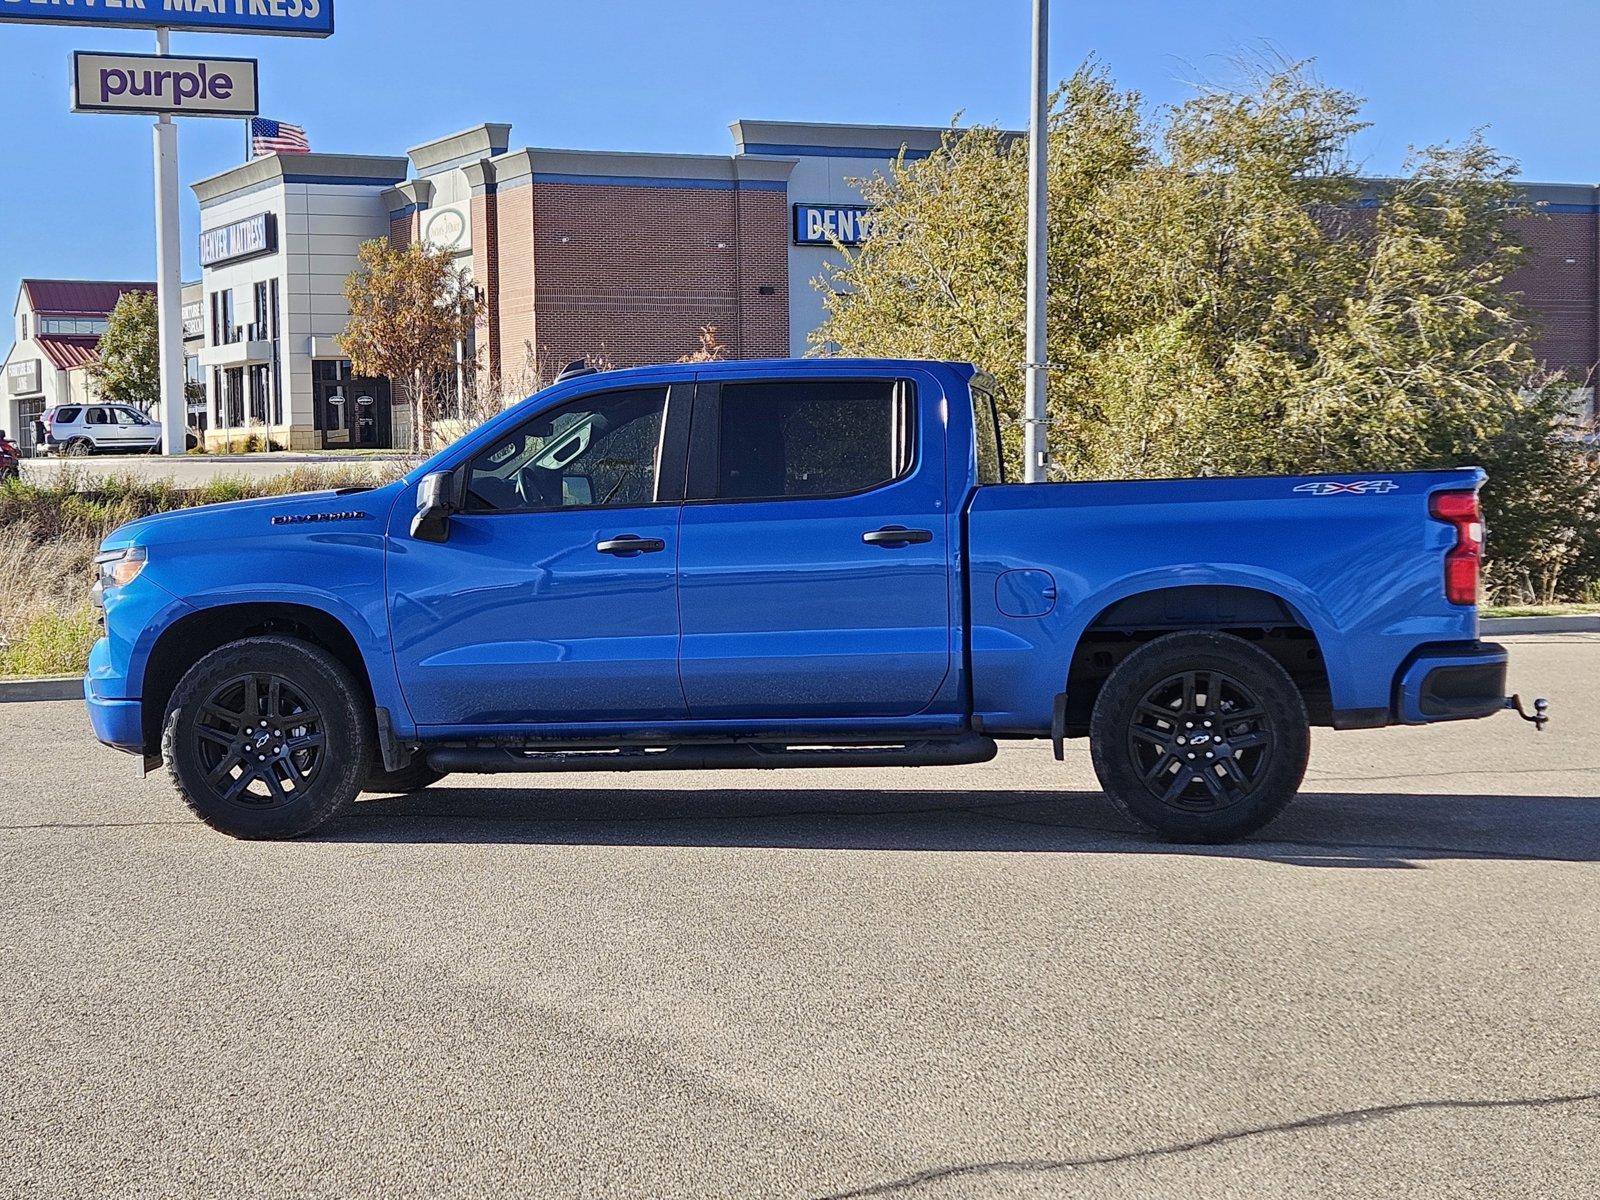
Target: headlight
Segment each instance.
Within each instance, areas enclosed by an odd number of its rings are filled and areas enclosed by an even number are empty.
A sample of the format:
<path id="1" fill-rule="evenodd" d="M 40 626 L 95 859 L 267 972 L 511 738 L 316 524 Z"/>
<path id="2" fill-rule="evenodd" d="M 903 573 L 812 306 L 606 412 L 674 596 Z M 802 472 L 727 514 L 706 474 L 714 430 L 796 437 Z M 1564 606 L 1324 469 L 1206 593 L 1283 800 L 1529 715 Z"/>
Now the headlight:
<path id="1" fill-rule="evenodd" d="M 146 551 L 138 546 L 99 554 L 95 559 L 98 575 L 94 593 L 96 601 L 100 602 L 104 592 L 110 588 L 124 586 L 138 577 L 147 562 Z"/>

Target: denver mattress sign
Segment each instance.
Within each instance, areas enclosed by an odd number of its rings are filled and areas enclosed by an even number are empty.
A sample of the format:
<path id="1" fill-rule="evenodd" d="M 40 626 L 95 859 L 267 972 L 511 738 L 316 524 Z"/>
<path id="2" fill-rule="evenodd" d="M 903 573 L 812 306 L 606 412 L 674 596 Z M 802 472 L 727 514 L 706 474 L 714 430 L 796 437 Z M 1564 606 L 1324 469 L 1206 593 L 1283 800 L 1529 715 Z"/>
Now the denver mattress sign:
<path id="1" fill-rule="evenodd" d="M 156 28 L 217 33 L 244 33 L 326 37 L 334 32 L 333 0 L 98 0 L 0 0 L 0 21 L 80 25 L 104 28 Z"/>

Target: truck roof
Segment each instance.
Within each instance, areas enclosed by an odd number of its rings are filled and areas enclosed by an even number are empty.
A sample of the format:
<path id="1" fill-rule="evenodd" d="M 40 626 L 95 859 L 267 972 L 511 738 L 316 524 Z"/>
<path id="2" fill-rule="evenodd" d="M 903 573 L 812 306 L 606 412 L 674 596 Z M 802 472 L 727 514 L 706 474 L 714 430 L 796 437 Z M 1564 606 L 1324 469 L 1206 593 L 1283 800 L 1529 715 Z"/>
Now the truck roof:
<path id="1" fill-rule="evenodd" d="M 587 380 L 655 382 L 709 375 L 720 377 L 791 377 L 798 374 L 827 374 L 841 371 L 899 373 L 911 369 L 934 368 L 953 371 L 968 379 L 976 373 L 976 368 L 965 362 L 921 359 L 819 357 L 735 359 L 704 362 L 659 364 L 612 369 L 580 377 Z"/>

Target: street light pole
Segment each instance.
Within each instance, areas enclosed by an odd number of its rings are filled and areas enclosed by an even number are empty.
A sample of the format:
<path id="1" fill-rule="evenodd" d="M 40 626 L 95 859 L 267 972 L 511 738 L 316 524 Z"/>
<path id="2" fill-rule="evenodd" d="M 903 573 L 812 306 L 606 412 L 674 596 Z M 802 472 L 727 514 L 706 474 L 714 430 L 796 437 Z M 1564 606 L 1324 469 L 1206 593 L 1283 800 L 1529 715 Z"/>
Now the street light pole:
<path id="1" fill-rule="evenodd" d="M 1048 480 L 1049 456 L 1047 394 L 1047 311 L 1048 287 L 1047 230 L 1048 71 L 1048 0 L 1033 0 L 1032 95 L 1029 141 L 1026 352 L 1025 375 L 1025 483 L 1042 482 Z"/>
<path id="2" fill-rule="evenodd" d="M 187 404 L 184 384 L 181 301 L 181 250 L 177 128 L 171 116 L 158 116 L 153 133 L 157 267 L 158 348 L 163 452 L 169 456 L 185 455 L 187 448 Z M 156 53 L 165 57 L 170 51 L 168 30 L 156 29 Z"/>

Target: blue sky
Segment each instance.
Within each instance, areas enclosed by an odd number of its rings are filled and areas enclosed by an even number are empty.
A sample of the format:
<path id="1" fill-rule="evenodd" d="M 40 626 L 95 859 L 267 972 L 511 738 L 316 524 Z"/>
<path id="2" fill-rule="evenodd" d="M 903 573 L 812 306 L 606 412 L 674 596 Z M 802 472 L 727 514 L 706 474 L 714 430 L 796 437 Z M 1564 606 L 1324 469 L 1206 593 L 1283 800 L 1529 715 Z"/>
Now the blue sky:
<path id="1" fill-rule="evenodd" d="M 334 0 L 339 32 L 326 41 L 222 35 L 174 34 L 175 52 L 260 57 L 264 115 L 303 124 L 316 150 L 401 154 L 409 145 L 486 120 L 513 122 L 513 145 L 720 153 L 732 147 L 725 126 L 736 117 L 942 125 L 954 114 L 1019 126 L 1025 122 L 1029 5 L 1025 0 L 681 0 Z M 1180 99 L 1194 80 L 1226 77 L 1229 58 L 1265 45 L 1292 57 L 1315 57 L 1325 79 L 1367 97 L 1373 128 L 1359 146 L 1370 171 L 1394 170 L 1411 144 L 1458 138 L 1478 124 L 1536 180 L 1600 182 L 1600 143 L 1587 116 L 1600 109 L 1600 4 L 1579 0 L 1513 5 L 1475 0 L 1054 0 L 1052 69 L 1062 75 L 1091 52 L 1153 105 Z M 149 119 L 70 114 L 66 63 L 73 48 L 148 52 L 153 34 L 6 24 L 0 35 L 0 284 L 9 300 L 21 275 L 151 278 L 154 274 Z M 187 183 L 240 161 L 243 137 L 238 122 L 182 121 L 179 165 L 184 182 L 186 278 L 195 276 L 197 217 Z"/>

